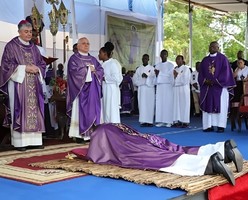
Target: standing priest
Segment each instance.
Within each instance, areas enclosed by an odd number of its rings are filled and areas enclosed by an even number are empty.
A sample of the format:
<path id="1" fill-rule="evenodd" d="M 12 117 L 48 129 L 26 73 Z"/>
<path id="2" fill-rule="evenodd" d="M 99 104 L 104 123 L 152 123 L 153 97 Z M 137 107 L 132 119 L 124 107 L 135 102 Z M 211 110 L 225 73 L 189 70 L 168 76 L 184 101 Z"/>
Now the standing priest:
<path id="1" fill-rule="evenodd" d="M 214 126 L 218 127 L 217 128 L 217 132 L 222 133 L 226 127 L 227 123 L 227 119 L 229 102 L 229 92 L 231 95 L 231 89 L 236 85 L 230 65 L 228 60 L 225 55 L 221 54 L 219 51 L 219 44 L 215 41 L 210 43 L 209 48 L 209 55 L 204 58 L 201 63 L 200 68 L 198 79 L 200 87 L 200 106 L 203 113 L 202 119 L 203 123 L 203 132 L 210 132 L 214 130 Z"/>
<path id="2" fill-rule="evenodd" d="M 94 56 L 89 55 L 90 42 L 87 38 L 84 37 L 79 39 L 77 46 L 78 51 L 73 54 L 68 61 L 68 65 L 67 70 L 68 70 L 67 77 L 68 84 L 67 91 L 67 114 L 70 118 L 70 122 L 69 137 L 74 137 L 78 143 L 90 140 L 90 134 L 93 130 L 96 125 L 100 124 L 101 110 L 101 101 L 102 93 L 101 88 L 103 76 L 103 69 L 101 65 Z"/>
<path id="3" fill-rule="evenodd" d="M 32 36 L 32 26 L 27 20 L 22 20 L 18 25 L 19 36 L 12 39 L 5 47 L 2 58 L 0 70 L 0 89 L 9 96 L 9 100 L 6 104 L 6 114 L 5 125 L 10 125 L 11 131 L 11 142 L 14 147 L 21 151 L 25 151 L 28 146 L 38 148 L 42 148 L 42 132 L 45 132 L 44 119 L 44 100 L 42 86 L 45 74 L 46 64 L 41 55 L 39 50 L 35 44 L 31 42 Z"/>

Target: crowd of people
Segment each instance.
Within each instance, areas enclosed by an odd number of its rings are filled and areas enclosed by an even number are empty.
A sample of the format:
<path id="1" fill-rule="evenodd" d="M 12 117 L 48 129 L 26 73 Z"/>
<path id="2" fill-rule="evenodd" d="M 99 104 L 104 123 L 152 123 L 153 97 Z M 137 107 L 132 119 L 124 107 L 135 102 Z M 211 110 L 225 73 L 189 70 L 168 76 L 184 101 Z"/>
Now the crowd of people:
<path id="1" fill-rule="evenodd" d="M 240 50 L 237 55 L 237 60 L 230 66 L 227 57 L 219 52 L 219 44 L 213 41 L 209 46 L 209 55 L 195 65 L 196 70 L 192 72 L 191 68 L 185 64 L 184 58 L 181 54 L 176 57 L 175 64 L 168 60 L 168 51 L 164 49 L 160 53 L 161 62 L 151 66 L 148 53 L 142 56 L 142 64 L 133 71 L 127 71 L 117 60 L 113 58 L 114 46 L 111 42 L 107 42 L 99 51 L 98 59 L 89 54 L 90 48 L 90 41 L 85 37 L 79 39 L 77 43 L 73 45 L 73 54 L 65 65 L 59 63 L 56 76 L 67 79 L 66 104 L 70 127 L 69 136 L 79 140 L 88 139 L 95 126 L 101 123 L 121 123 L 121 114 L 139 114 L 139 122 L 141 127 L 150 127 L 155 125 L 159 127 L 188 127 L 190 122 L 191 106 L 193 101 L 195 116 L 202 116 L 203 131 L 207 132 L 214 131 L 214 127 L 217 127 L 217 132 L 223 132 L 226 127 L 229 104 L 229 97 L 237 81 L 247 81 L 248 70 Z M 44 131 L 44 121 L 43 100 L 36 99 L 31 101 L 37 110 L 37 114 L 34 118 L 31 111 L 26 108 L 22 108 L 19 91 L 16 83 L 24 82 L 25 72 L 36 81 L 30 80 L 37 88 L 32 91 L 36 93 L 24 94 L 24 100 L 27 96 L 43 98 L 42 90 L 38 89 L 49 78 L 48 74 L 50 67 L 47 67 L 38 48 L 37 56 L 33 53 L 37 46 L 32 42 L 32 25 L 24 19 L 18 26 L 20 35 L 6 45 L 1 64 L 3 73 L 6 65 L 14 59 L 18 63 L 16 56 L 26 60 L 13 68 L 12 75 L 10 69 L 1 79 L 1 90 L 10 96 L 10 101 L 7 106 L 7 124 L 12 124 L 13 134 L 18 130 L 22 133 L 28 130 L 25 126 L 34 127 L 23 122 L 38 123 L 34 131 L 40 133 Z M 20 140 L 17 136 L 13 137 L 13 145 L 18 148 L 29 145 L 41 145 L 41 142 L 15 144 L 15 139 Z M 19 54 L 14 54 L 12 44 L 21 49 Z M 17 102 L 25 112 L 15 109 Z M 27 111 L 31 120 L 25 120 Z M 33 61 L 35 56 L 38 61 Z M 14 89 L 10 88 L 13 84 Z"/>
<path id="2" fill-rule="evenodd" d="M 161 62 L 153 66 L 149 65 L 149 55 L 144 54 L 142 58 L 142 65 L 137 68 L 132 79 L 134 86 L 137 86 L 139 115 L 139 119 L 140 125 L 150 127 L 154 125 L 158 127 L 164 126 L 167 127 L 178 127 L 183 128 L 188 126 L 190 122 L 190 118 L 193 109 L 194 116 L 198 117 L 202 116 L 203 131 L 206 132 L 216 131 L 221 133 L 225 130 L 230 109 L 230 102 L 235 99 L 239 102 L 242 91 L 237 94 L 237 85 L 241 82 L 248 80 L 248 68 L 245 63 L 247 62 L 243 57 L 243 51 L 237 52 L 237 60 L 233 62 L 231 66 L 226 56 L 219 52 L 219 43 L 215 41 L 210 43 L 209 48 L 209 54 L 201 61 L 196 62 L 195 67 L 195 71 L 192 71 L 190 67 L 186 65 L 182 55 L 177 56 L 175 65 L 171 62 L 167 60 L 168 56 L 168 51 L 164 49 L 160 54 Z"/>
<path id="3" fill-rule="evenodd" d="M 232 172 L 225 163 L 234 162 L 237 172 L 242 171 L 243 161 L 242 156 L 233 140 L 197 147 L 186 147 L 175 144 L 154 135 L 140 134 L 131 128 L 121 124 L 120 113 L 130 112 L 134 107 L 133 99 L 135 95 L 134 87 L 137 87 L 137 94 L 140 126 L 153 126 L 155 118 L 155 126 L 178 127 L 187 127 L 190 122 L 190 88 L 192 88 L 196 114 L 199 115 L 201 109 L 202 115 L 203 131 L 210 132 L 217 126 L 217 132 L 223 132 L 226 127 L 229 102 L 229 96 L 235 86 L 235 79 L 245 80 L 247 76 L 244 59 L 239 58 L 237 62 L 238 67 L 233 72 L 226 56 L 219 52 L 219 43 L 211 42 L 209 46 L 209 54 L 201 62 L 196 64 L 196 72 L 192 73 L 189 67 L 185 65 L 184 57 L 180 54 L 176 58 L 176 66 L 168 60 L 168 51 L 162 50 L 160 54 L 161 62 L 154 66 L 149 63 L 149 54 L 144 54 L 142 58 L 142 64 L 136 69 L 135 73 L 125 73 L 118 61 L 113 58 L 114 46 L 111 42 L 107 42 L 99 51 L 98 59 L 89 54 L 90 48 L 90 41 L 85 37 L 78 39 L 74 53 L 69 59 L 66 67 L 67 75 L 66 110 L 69 120 L 69 137 L 76 138 L 77 142 L 91 140 L 87 158 L 93 162 L 102 164 L 106 163 L 127 167 L 157 170 L 185 175 L 223 174 L 232 185 L 236 183 Z M 0 88 L 8 97 L 6 104 L 6 114 L 5 125 L 9 125 L 11 130 L 11 143 L 17 150 L 24 151 L 30 146 L 37 148 L 42 148 L 42 134 L 45 130 L 44 117 L 44 98 L 43 87 L 45 78 L 46 64 L 37 46 L 32 41 L 32 24 L 23 19 L 18 25 L 19 36 L 12 39 L 5 47 L 2 58 L 0 72 Z M 57 72 L 57 76 L 63 76 L 63 66 L 60 66 Z M 196 164 L 193 168 L 192 162 Z"/>

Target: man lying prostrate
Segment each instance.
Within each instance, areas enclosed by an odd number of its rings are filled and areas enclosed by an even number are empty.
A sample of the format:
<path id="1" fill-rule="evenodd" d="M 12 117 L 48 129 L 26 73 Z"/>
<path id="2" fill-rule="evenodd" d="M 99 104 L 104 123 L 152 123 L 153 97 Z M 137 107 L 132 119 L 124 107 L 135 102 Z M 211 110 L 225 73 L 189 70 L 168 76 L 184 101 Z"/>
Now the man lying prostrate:
<path id="1" fill-rule="evenodd" d="M 82 158 L 100 164 L 109 164 L 127 168 L 146 169 L 155 170 L 177 174 L 185 176 L 208 175 L 221 174 L 233 185 L 235 185 L 235 180 L 232 170 L 224 163 L 234 162 L 237 172 L 242 171 L 243 165 L 243 158 L 236 144 L 233 140 L 228 140 L 224 142 L 219 142 L 215 144 L 209 144 L 202 146 L 180 146 L 158 136 L 149 134 L 142 134 L 131 128 L 123 124 L 100 124 L 91 135 L 91 139 L 87 153 L 83 156 L 81 149 L 75 149 L 71 152 Z"/>

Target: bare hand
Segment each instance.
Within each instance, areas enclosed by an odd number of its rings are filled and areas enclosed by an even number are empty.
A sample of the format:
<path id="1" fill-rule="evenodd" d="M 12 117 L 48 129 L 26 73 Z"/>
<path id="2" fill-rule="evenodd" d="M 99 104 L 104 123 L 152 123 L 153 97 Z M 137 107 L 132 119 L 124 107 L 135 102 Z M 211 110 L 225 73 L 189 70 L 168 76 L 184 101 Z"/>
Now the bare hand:
<path id="1" fill-rule="evenodd" d="M 159 72 L 159 70 L 155 69 L 154 68 L 155 75 L 158 76 Z"/>
<path id="2" fill-rule="evenodd" d="M 89 65 L 91 72 L 95 72 L 96 70 L 94 66 L 94 65 L 91 64 Z"/>
<path id="3" fill-rule="evenodd" d="M 197 83 L 194 83 L 192 86 L 197 90 L 198 90 L 198 86 Z"/>
<path id="4" fill-rule="evenodd" d="M 38 74 L 39 73 L 39 69 L 36 65 L 32 64 L 31 65 L 27 65 L 25 71 L 28 73 L 34 74 Z"/>
<path id="5" fill-rule="evenodd" d="M 176 78 L 178 74 L 178 73 L 175 69 L 174 72 L 173 70 L 174 78 Z"/>
<path id="6" fill-rule="evenodd" d="M 147 74 L 143 73 L 142 76 L 142 78 L 147 78 L 148 77 Z"/>

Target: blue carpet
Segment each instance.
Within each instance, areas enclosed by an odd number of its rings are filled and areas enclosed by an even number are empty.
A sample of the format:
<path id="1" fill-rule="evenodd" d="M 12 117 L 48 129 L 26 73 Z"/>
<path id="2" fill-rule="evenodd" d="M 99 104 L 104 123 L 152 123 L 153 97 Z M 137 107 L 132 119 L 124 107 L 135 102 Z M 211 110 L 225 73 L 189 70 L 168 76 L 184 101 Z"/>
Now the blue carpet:
<path id="1" fill-rule="evenodd" d="M 31 200 L 36 199 L 43 200 L 53 200 L 57 199 L 62 200 L 75 200 L 79 199 L 96 200 L 100 199 L 103 200 L 156 200 L 164 200 L 183 195 L 185 192 L 181 190 L 171 190 L 163 188 L 158 188 L 152 185 L 141 185 L 122 180 L 111 179 L 92 176 L 85 176 L 87 177 L 82 177 L 41 186 L 37 186 L 11 180 L 0 178 L 1 199 L 16 200 Z M 248 131 L 243 129 L 241 133 L 235 131 L 231 133 L 229 124 L 227 128 L 223 134 L 213 132 L 207 133 L 202 132 L 201 125 L 201 118 L 193 118 L 189 128 L 167 128 L 163 127 L 159 128 L 155 127 L 150 127 L 144 128 L 139 126 L 137 115 L 136 117 L 123 117 L 122 122 L 130 126 L 143 133 L 147 133 L 156 134 L 166 138 L 175 143 L 182 145 L 203 145 L 209 143 L 213 143 L 226 140 L 232 138 L 236 141 L 240 150 L 244 156 L 245 159 L 248 159 L 247 143 L 248 141 Z"/>
<path id="2" fill-rule="evenodd" d="M 148 186 L 136 184 L 122 180 L 120 180 L 90 176 L 85 177 L 77 178 L 70 180 L 55 183 L 42 186 L 37 186 L 28 184 L 5 179 L 0 178 L 1 199 L 12 200 L 32 200 L 36 199 L 41 200 L 99 200 L 147 200 L 163 200 L 184 194 L 184 192 L 179 190 L 168 190 L 160 188 L 153 186 Z"/>

